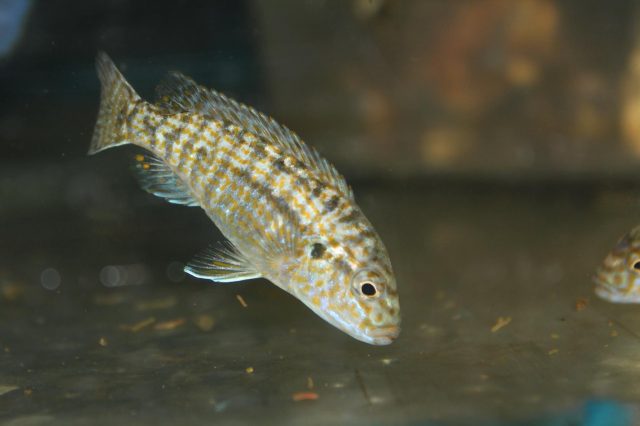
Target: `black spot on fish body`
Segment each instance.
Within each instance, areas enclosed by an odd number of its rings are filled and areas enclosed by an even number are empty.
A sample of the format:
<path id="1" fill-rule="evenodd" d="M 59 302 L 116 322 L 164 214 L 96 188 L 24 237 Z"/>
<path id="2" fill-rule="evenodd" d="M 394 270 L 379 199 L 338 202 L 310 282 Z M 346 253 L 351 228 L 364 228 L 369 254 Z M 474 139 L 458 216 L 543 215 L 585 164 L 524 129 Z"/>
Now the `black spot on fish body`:
<path id="1" fill-rule="evenodd" d="M 331 212 L 335 210 L 338 206 L 339 202 L 339 200 L 338 196 L 333 195 L 325 204 L 325 208 L 326 212 Z"/>
<path id="2" fill-rule="evenodd" d="M 196 157 L 198 161 L 206 161 L 204 160 L 208 157 L 208 153 L 204 147 L 201 147 L 196 150 Z"/>
<path id="3" fill-rule="evenodd" d="M 235 139 L 236 137 L 237 142 L 242 143 L 243 143 L 247 140 L 245 140 L 245 135 L 247 132 L 245 129 L 241 128 L 236 128 L 236 130 L 234 133 Z"/>
<path id="4" fill-rule="evenodd" d="M 352 270 L 349 264 L 346 260 L 341 257 L 338 257 L 333 259 L 333 264 L 335 268 L 345 274 L 348 274 L 352 272 Z"/>
<path id="5" fill-rule="evenodd" d="M 254 148 L 254 152 L 257 158 L 260 159 L 264 159 L 267 155 L 264 142 L 262 140 L 258 140 L 256 144 L 255 142 Z"/>
<path id="6" fill-rule="evenodd" d="M 295 159 L 292 166 L 295 169 L 299 172 L 308 172 L 308 168 L 306 164 L 303 162 L 297 159 Z"/>
<path id="7" fill-rule="evenodd" d="M 311 250 L 310 254 L 312 258 L 317 259 L 321 258 L 325 252 L 326 251 L 326 247 L 322 244 L 318 243 L 314 243 Z"/>
<path id="8" fill-rule="evenodd" d="M 344 223 L 351 223 L 356 221 L 360 216 L 360 214 L 357 209 L 352 208 L 350 212 L 344 216 L 342 216 L 339 220 L 339 222 Z"/>
<path id="9" fill-rule="evenodd" d="M 316 185 L 312 190 L 313 197 L 314 196 L 319 198 L 326 186 L 322 183 L 317 181 L 315 183 Z"/>
<path id="10" fill-rule="evenodd" d="M 276 169 L 280 171 L 285 171 L 286 167 L 284 160 L 282 157 L 281 157 L 276 160 L 275 160 L 273 164 L 275 168 Z"/>

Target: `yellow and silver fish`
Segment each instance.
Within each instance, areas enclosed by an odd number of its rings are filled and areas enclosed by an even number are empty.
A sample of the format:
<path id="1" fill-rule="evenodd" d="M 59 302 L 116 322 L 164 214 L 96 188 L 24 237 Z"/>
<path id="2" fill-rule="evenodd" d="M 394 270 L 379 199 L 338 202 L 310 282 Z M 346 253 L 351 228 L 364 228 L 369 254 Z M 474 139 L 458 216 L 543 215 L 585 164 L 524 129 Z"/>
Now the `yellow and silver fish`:
<path id="1" fill-rule="evenodd" d="M 119 145 L 132 144 L 146 149 L 150 154 L 136 156 L 138 177 L 144 190 L 177 204 L 201 207 L 228 240 L 200 254 L 184 268 L 192 276 L 219 282 L 232 282 L 263 277 L 295 296 L 325 320 L 357 339 L 371 344 L 382 345 L 391 343 L 399 334 L 400 316 L 396 283 L 387 251 L 373 227 L 356 204 L 351 189 L 336 169 L 291 131 L 268 117 L 215 91 L 200 86 L 184 75 L 173 73 L 157 88 L 158 102 L 150 103 L 142 100 L 127 82 L 106 54 L 100 53 L 97 58 L 97 69 L 102 87 L 100 109 L 89 155 Z"/>
<path id="2" fill-rule="evenodd" d="M 623 236 L 608 254 L 596 272 L 594 279 L 596 286 L 595 291 L 597 295 L 606 300 L 617 303 L 640 303 L 640 225 Z"/>

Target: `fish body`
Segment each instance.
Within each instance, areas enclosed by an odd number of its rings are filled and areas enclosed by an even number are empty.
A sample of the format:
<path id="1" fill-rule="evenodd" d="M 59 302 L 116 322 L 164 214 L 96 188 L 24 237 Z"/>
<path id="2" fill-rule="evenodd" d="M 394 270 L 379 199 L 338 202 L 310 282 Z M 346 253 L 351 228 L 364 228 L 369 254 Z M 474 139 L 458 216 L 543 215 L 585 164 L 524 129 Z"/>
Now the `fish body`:
<path id="1" fill-rule="evenodd" d="M 616 303 L 640 303 L 640 225 L 623 236 L 607 255 L 602 263 L 598 268 L 594 277 L 596 285 L 595 291 L 598 296 L 606 300 Z"/>
<path id="2" fill-rule="evenodd" d="M 97 67 L 102 86 L 100 111 L 89 153 L 124 144 L 134 144 L 147 150 L 149 154 L 136 156 L 136 170 L 143 189 L 173 203 L 201 207 L 228 240 L 214 248 L 207 249 L 186 266 L 185 271 L 194 276 L 218 282 L 231 282 L 264 277 L 299 299 L 325 320 L 357 339 L 372 344 L 389 344 L 396 338 L 400 329 L 399 303 L 394 275 L 387 252 L 380 238 L 355 202 L 352 191 L 337 170 L 292 132 L 272 119 L 215 91 L 204 88 L 181 74 L 173 73 L 158 88 L 158 102 L 152 103 L 141 100 L 105 53 L 100 53 L 97 60 Z"/>

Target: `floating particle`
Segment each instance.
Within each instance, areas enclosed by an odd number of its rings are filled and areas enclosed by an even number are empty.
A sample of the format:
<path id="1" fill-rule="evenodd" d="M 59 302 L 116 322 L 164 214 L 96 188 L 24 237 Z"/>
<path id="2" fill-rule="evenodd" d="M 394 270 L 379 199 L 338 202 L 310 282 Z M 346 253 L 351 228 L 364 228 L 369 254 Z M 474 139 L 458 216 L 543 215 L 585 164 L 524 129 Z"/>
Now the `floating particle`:
<path id="1" fill-rule="evenodd" d="M 491 332 L 494 333 L 498 331 L 509 324 L 512 320 L 512 318 L 510 317 L 499 317 L 496 322 L 491 328 Z"/>
<path id="2" fill-rule="evenodd" d="M 579 298 L 578 298 L 575 303 L 575 310 L 579 312 L 580 311 L 584 310 L 587 307 L 588 303 L 588 299 L 583 297 Z"/>
<path id="3" fill-rule="evenodd" d="M 25 388 L 23 392 L 24 396 L 31 397 L 33 393 L 33 389 L 29 388 Z"/>
<path id="4" fill-rule="evenodd" d="M 612 331 L 611 329 L 610 336 L 613 337 L 617 337 L 618 335 L 618 334 L 617 330 L 613 329 Z"/>
<path id="5" fill-rule="evenodd" d="M 136 304 L 136 309 L 139 311 L 154 310 L 163 309 L 167 309 L 176 305 L 177 301 L 175 297 L 172 296 L 164 298 L 156 299 L 140 302 Z"/>
<path id="6" fill-rule="evenodd" d="M 215 320 L 214 319 L 211 315 L 203 314 L 194 318 L 194 322 L 197 327 L 201 330 L 205 332 L 209 331 L 213 328 L 215 324 Z"/>
<path id="7" fill-rule="evenodd" d="M 11 282 L 0 284 L 0 288 L 2 295 L 7 301 L 12 302 L 18 299 L 24 292 L 24 287 L 19 284 Z"/>
<path id="8" fill-rule="evenodd" d="M 555 355 L 559 353 L 559 349 L 555 348 L 553 349 L 552 349 L 548 351 L 548 355 L 551 356 Z"/>
<path id="9" fill-rule="evenodd" d="M 153 317 L 150 317 L 146 319 L 132 325 L 120 325 L 120 329 L 126 331 L 128 331 L 136 333 L 140 331 L 154 323 L 157 320 Z"/>
<path id="10" fill-rule="evenodd" d="M 97 305 L 114 305 L 122 303 L 127 299 L 124 293 L 117 293 L 113 292 L 115 293 L 99 294 L 94 297 L 94 303 Z"/>
<path id="11" fill-rule="evenodd" d="M 559 334 L 555 333 L 553 333 L 550 335 L 551 339 L 556 340 L 558 340 L 560 338 Z"/>
<path id="12" fill-rule="evenodd" d="M 248 306 L 246 302 L 242 296 L 238 294 L 236 294 L 236 298 L 243 308 L 247 308 Z"/>
<path id="13" fill-rule="evenodd" d="M 108 345 L 108 341 L 105 336 L 101 337 L 100 337 L 99 341 L 99 345 L 103 347 L 106 347 Z"/>
<path id="14" fill-rule="evenodd" d="M 307 388 L 310 390 L 314 388 L 314 382 L 311 376 L 308 376 L 307 379 Z"/>
<path id="15" fill-rule="evenodd" d="M 170 320 L 158 323 L 154 326 L 154 330 L 161 331 L 172 330 L 177 328 L 185 324 L 186 320 L 183 318 L 178 318 L 176 319 Z"/>
<path id="16" fill-rule="evenodd" d="M 297 392 L 292 394 L 292 400 L 296 402 L 308 400 L 316 400 L 320 397 L 319 396 L 316 392 Z"/>
<path id="17" fill-rule="evenodd" d="M 254 368 L 252 367 L 248 367 L 245 369 L 246 373 L 251 374 L 254 372 Z"/>

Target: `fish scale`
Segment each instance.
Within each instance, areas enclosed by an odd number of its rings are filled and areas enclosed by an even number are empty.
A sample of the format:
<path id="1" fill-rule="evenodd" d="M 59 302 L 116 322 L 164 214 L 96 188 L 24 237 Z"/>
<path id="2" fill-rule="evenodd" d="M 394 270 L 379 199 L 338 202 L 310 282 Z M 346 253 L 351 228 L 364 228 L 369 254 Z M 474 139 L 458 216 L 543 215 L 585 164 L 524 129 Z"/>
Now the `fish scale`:
<path id="1" fill-rule="evenodd" d="M 105 54 L 98 54 L 97 67 L 102 86 L 100 110 L 89 154 L 119 145 L 133 144 L 147 150 L 151 154 L 137 156 L 135 169 L 143 189 L 176 204 L 201 207 L 228 240 L 205 250 L 186 265 L 185 271 L 193 276 L 217 282 L 233 282 L 263 277 L 296 297 L 326 321 L 357 339 L 372 344 L 389 344 L 397 337 L 400 329 L 400 311 L 395 279 L 386 249 L 377 233 L 356 204 L 351 190 L 339 173 L 314 150 L 302 142 L 297 135 L 268 117 L 219 93 L 199 86 L 187 77 L 173 73 L 158 88 L 158 101 L 150 104 L 139 97 Z"/>

